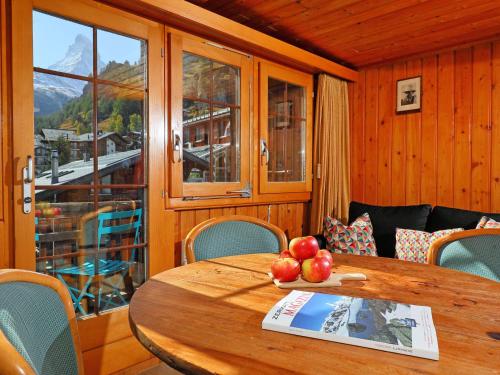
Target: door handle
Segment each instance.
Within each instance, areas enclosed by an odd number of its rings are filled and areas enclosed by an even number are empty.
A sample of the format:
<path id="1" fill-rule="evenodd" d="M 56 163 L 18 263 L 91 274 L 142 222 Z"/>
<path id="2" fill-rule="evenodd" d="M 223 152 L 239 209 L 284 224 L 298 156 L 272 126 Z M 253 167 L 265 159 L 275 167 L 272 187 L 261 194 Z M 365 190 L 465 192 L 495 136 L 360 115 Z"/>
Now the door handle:
<path id="1" fill-rule="evenodd" d="M 181 137 L 178 131 L 173 130 L 172 133 L 172 149 L 173 161 L 176 162 L 180 162 L 182 161 L 181 152 L 181 146 L 182 148 L 181 141 Z"/>
<path id="2" fill-rule="evenodd" d="M 27 159 L 27 163 L 25 167 L 24 166 L 22 170 L 23 178 L 23 213 L 28 214 L 31 212 L 32 204 L 32 197 L 31 184 L 33 181 L 34 176 L 33 175 L 33 159 L 31 155 L 28 155 Z"/>
<path id="3" fill-rule="evenodd" d="M 261 139 L 260 141 L 261 147 L 261 163 L 267 165 L 269 162 L 269 150 L 265 139 Z M 265 163 L 262 162 L 262 160 L 265 160 Z M 265 158 L 265 159 L 262 158 L 266 157 Z"/>
<path id="4" fill-rule="evenodd" d="M 33 159 L 31 155 L 28 155 L 27 158 L 27 165 L 24 169 L 23 167 L 23 171 L 26 170 L 26 173 L 23 172 L 24 182 L 29 183 L 31 183 L 33 180 Z"/>

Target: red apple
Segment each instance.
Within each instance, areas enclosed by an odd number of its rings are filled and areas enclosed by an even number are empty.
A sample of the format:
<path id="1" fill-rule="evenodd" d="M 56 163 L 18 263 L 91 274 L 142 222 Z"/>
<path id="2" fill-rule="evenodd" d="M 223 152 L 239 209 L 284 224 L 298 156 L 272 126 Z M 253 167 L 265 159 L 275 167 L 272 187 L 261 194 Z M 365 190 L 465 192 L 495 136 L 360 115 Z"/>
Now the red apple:
<path id="1" fill-rule="evenodd" d="M 310 258 L 314 257 L 319 250 L 319 246 L 317 240 L 312 236 L 308 236 L 304 237 L 299 237 L 292 239 L 289 245 L 289 250 L 292 256 L 296 259 L 300 261 Z"/>
<path id="2" fill-rule="evenodd" d="M 286 282 L 295 281 L 299 277 L 301 269 L 300 264 L 298 261 L 292 258 L 279 258 L 274 260 L 271 266 L 271 270 L 273 277 L 281 282 Z"/>
<path id="3" fill-rule="evenodd" d="M 330 264 L 330 266 L 333 266 L 333 259 L 332 255 L 329 250 L 323 249 L 322 249 L 317 252 L 316 257 L 323 257 L 329 260 Z"/>
<path id="4" fill-rule="evenodd" d="M 284 250 L 280 253 L 279 258 L 293 258 L 293 257 L 290 252 L 289 250 Z"/>
<path id="5" fill-rule="evenodd" d="M 316 256 L 313 258 L 307 259 L 303 261 L 302 266 L 302 276 L 304 280 L 315 283 L 325 281 L 330 277 L 331 273 L 331 265 L 327 257 L 321 256 Z"/>
<path id="6" fill-rule="evenodd" d="M 36 209 L 35 212 L 35 216 L 38 217 L 42 216 L 42 210 L 38 209 Z"/>

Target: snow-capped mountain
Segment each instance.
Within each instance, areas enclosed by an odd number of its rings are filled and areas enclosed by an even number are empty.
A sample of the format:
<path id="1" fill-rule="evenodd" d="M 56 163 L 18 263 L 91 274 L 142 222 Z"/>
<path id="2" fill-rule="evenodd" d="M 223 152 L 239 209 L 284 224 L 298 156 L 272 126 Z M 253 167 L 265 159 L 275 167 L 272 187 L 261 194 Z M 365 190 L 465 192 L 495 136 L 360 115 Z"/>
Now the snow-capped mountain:
<path id="1" fill-rule="evenodd" d="M 65 103 L 73 98 L 81 96 L 83 88 L 87 83 L 86 81 L 71 79 L 48 74 L 35 73 L 34 79 L 35 103 L 35 115 L 46 115 L 62 109 Z M 85 36 L 78 34 L 73 43 L 69 47 L 63 59 L 48 67 L 48 69 L 52 70 L 84 76 L 88 76 L 92 73 L 93 67 L 93 53 L 92 42 Z M 99 60 L 98 65 L 99 67 L 103 66 L 103 62 Z"/>

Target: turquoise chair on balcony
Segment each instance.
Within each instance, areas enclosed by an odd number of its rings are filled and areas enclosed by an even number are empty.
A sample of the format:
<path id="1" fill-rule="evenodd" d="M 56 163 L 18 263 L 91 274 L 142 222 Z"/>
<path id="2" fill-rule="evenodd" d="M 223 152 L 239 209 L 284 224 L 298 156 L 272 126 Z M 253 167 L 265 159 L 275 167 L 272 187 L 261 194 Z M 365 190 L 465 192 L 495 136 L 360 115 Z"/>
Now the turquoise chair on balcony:
<path id="1" fill-rule="evenodd" d="M 97 221 L 97 253 L 92 257 L 87 256 L 83 264 L 56 269 L 55 273 L 68 289 L 72 298 L 75 310 L 84 315 L 88 313 L 82 305 L 83 298 L 88 298 L 96 300 L 96 295 L 90 292 L 90 288 L 97 277 L 103 279 L 99 283 L 97 298 L 97 306 L 104 309 L 109 306 L 116 307 L 128 304 L 121 292 L 121 288 L 118 284 L 127 277 L 131 265 L 136 257 L 136 249 L 131 250 L 131 260 L 109 259 L 108 254 L 101 251 L 101 247 L 106 246 L 113 235 L 126 234 L 134 234 L 134 245 L 139 244 L 140 230 L 142 219 L 142 207 L 134 210 L 111 212 L 99 212 L 96 220 L 88 220 L 82 227 L 84 243 L 88 245 L 93 243 L 93 238 L 95 231 L 95 225 Z M 87 278 L 82 288 L 70 286 L 63 276 L 74 276 Z M 108 286 L 112 291 L 109 295 L 102 293 L 102 285 Z M 104 281 L 119 273 L 122 277 L 117 280 Z M 116 296 L 118 303 L 113 300 Z"/>
<path id="2" fill-rule="evenodd" d="M 476 229 L 457 232 L 441 238 L 433 242 L 429 250 L 428 263 L 460 271 L 469 273 L 496 281 L 500 281 L 500 229 Z"/>
<path id="3" fill-rule="evenodd" d="M 185 239 L 184 248 L 188 263 L 196 261 L 226 256 L 256 253 L 277 253 L 287 248 L 287 241 L 285 233 L 279 228 L 272 224 L 257 218 L 240 215 L 230 215 L 210 219 L 195 226 L 188 234 Z"/>
<path id="4" fill-rule="evenodd" d="M 74 308 L 67 290 L 58 280 L 50 276 L 22 270 L 0 270 L 0 374 L 59 375 L 84 375 L 83 363 Z"/>

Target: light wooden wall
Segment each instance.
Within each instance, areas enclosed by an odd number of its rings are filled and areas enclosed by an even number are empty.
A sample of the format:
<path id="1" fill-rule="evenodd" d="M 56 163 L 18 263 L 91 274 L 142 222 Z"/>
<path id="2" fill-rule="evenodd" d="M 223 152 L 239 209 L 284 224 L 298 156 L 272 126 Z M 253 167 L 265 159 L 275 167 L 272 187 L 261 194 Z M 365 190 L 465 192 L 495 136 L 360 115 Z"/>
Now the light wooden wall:
<path id="1" fill-rule="evenodd" d="M 500 41 L 479 44 L 469 47 L 375 67 L 369 67 L 360 72 L 360 81 L 351 87 L 352 97 L 351 146 L 352 162 L 351 166 L 352 200 L 381 205 L 406 205 L 424 203 L 491 212 L 500 212 Z M 422 111 L 418 113 L 395 115 L 396 102 L 395 93 L 397 80 L 422 75 Z"/>
<path id="2" fill-rule="evenodd" d="M 308 203 L 277 203 L 258 205 L 231 207 L 189 210 L 175 211 L 175 253 L 176 265 L 180 265 L 181 259 L 181 255 L 182 241 L 190 230 L 196 225 L 210 218 L 221 216 L 234 215 L 245 215 L 259 218 L 263 220 L 268 220 L 282 229 L 289 239 L 305 234 L 308 230 Z"/>

